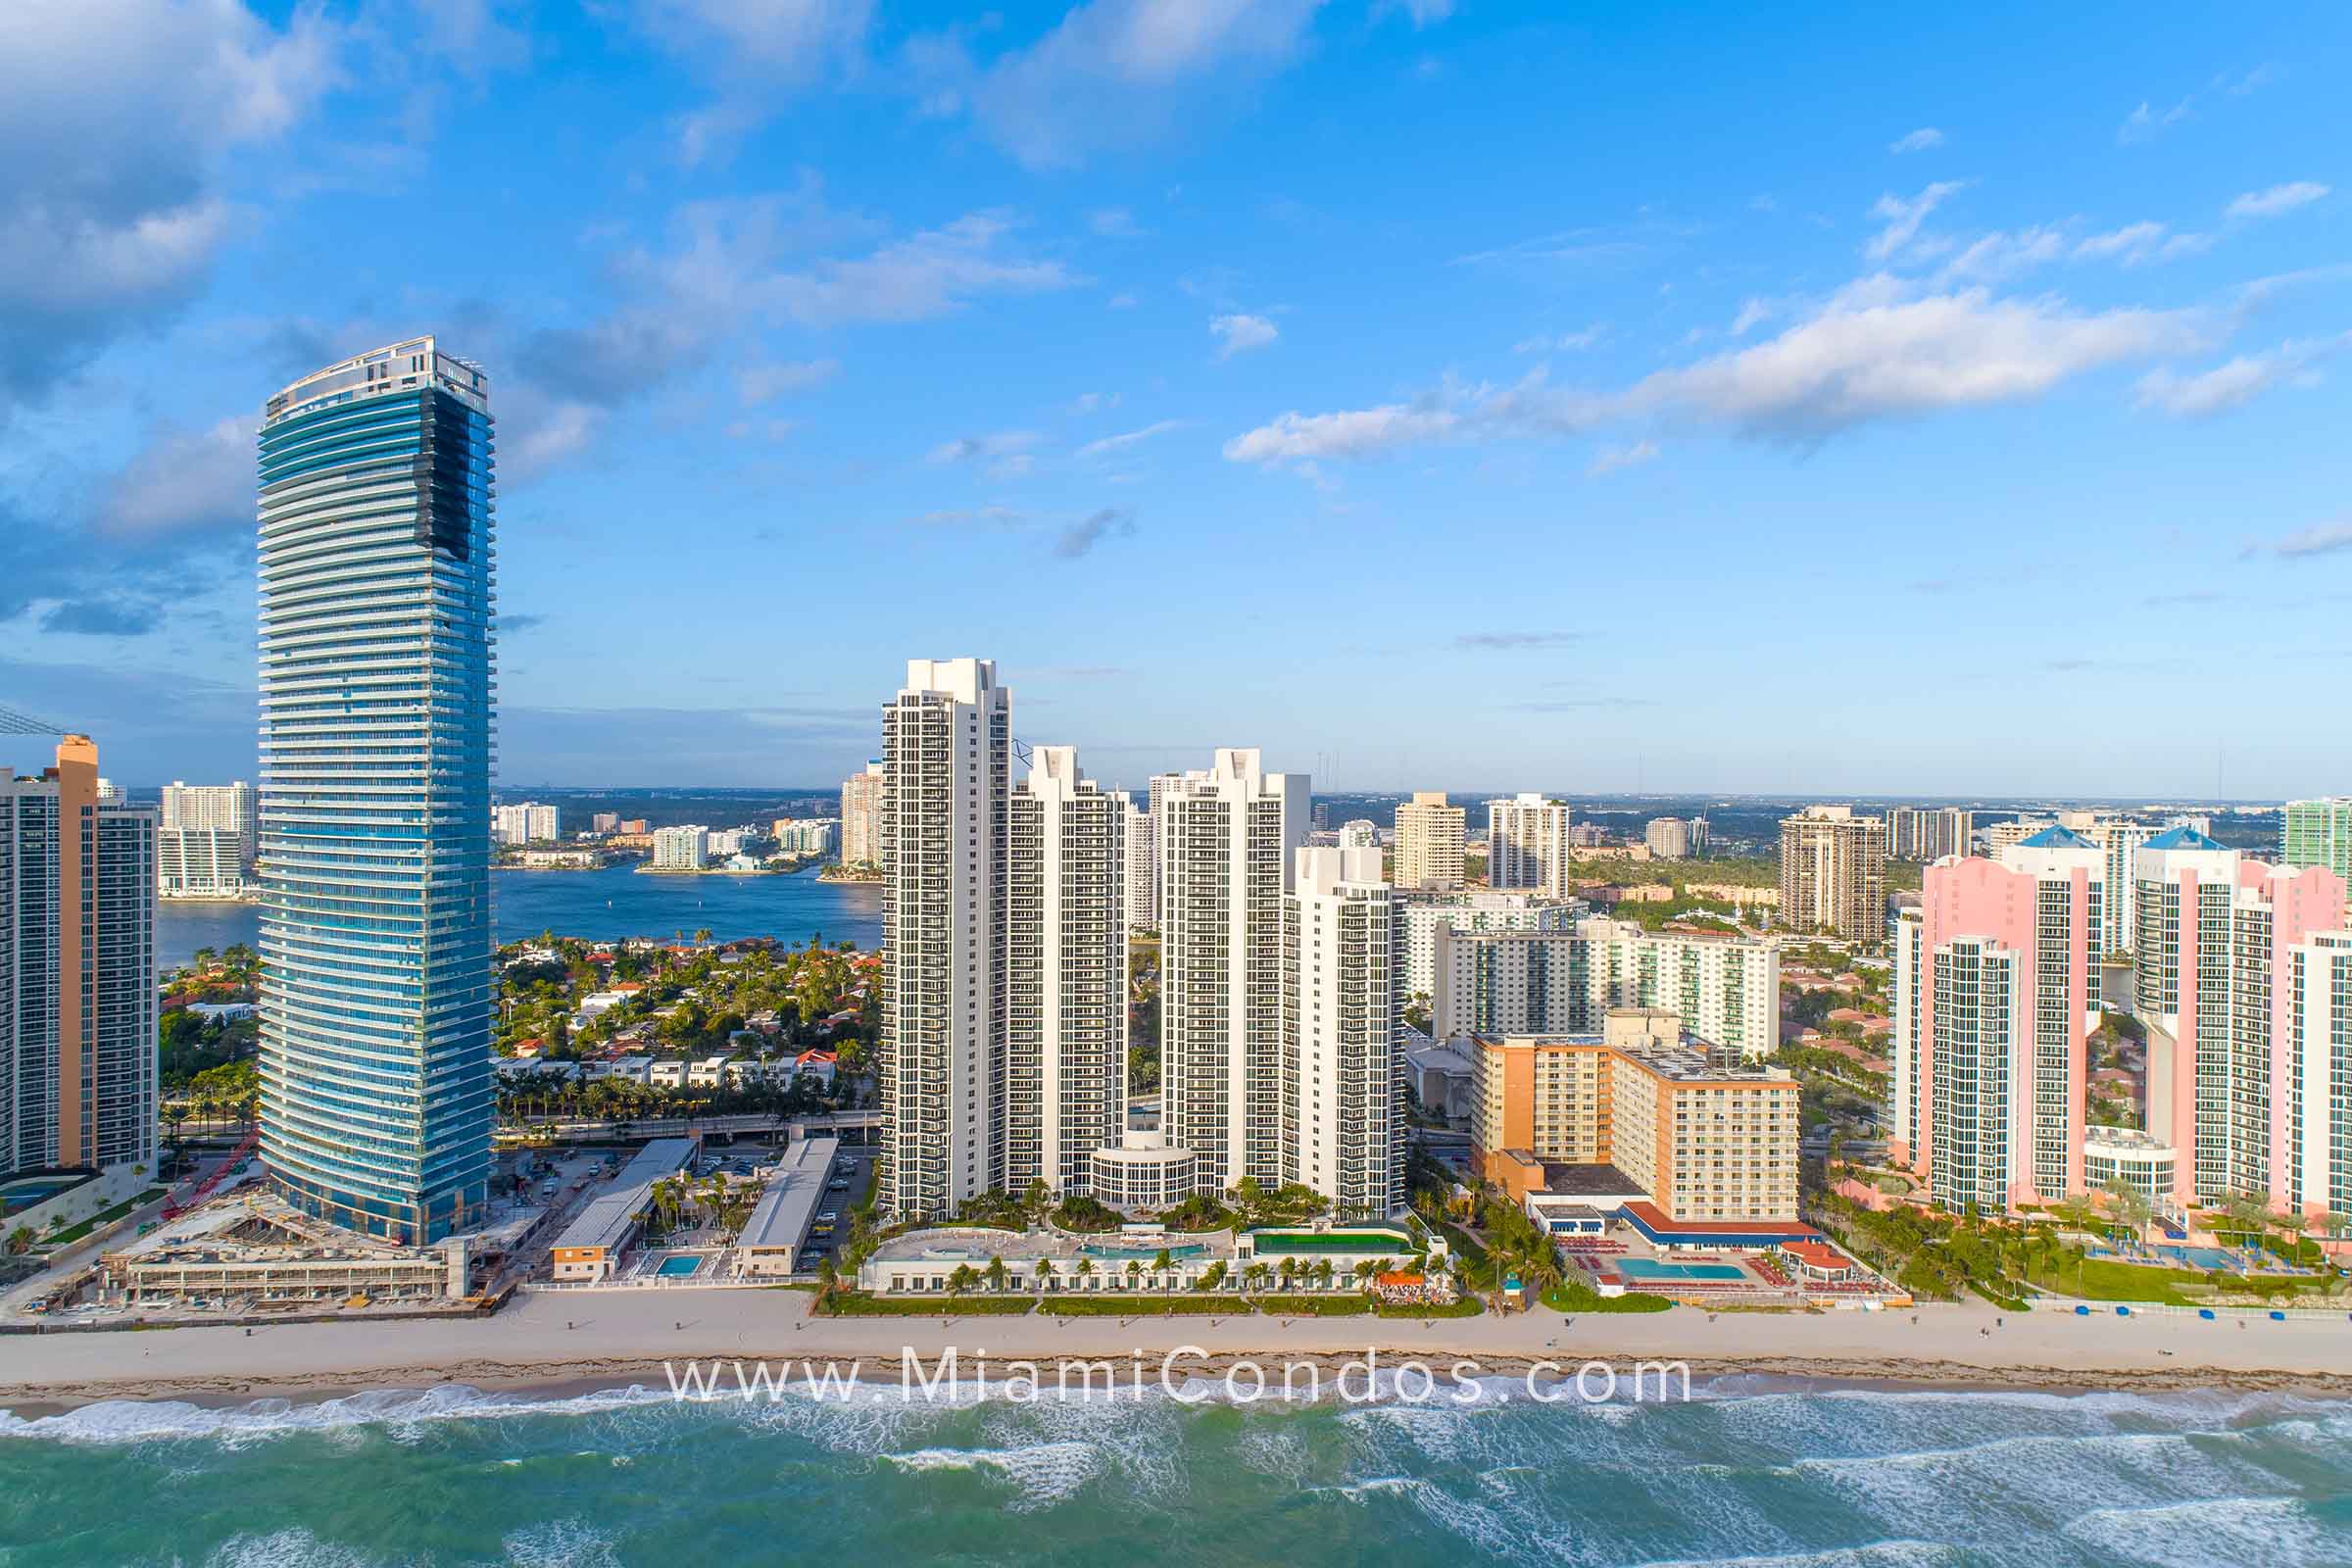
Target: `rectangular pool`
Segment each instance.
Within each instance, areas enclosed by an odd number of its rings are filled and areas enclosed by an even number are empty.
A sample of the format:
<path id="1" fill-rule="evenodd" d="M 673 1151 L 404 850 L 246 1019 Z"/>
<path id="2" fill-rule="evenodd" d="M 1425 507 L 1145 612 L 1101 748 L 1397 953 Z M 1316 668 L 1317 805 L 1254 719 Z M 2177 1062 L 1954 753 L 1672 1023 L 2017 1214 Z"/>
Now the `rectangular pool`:
<path id="1" fill-rule="evenodd" d="M 1676 1263 L 1649 1259 L 1618 1258 L 1608 1264 L 1622 1277 L 1629 1280 L 1653 1281 L 1685 1281 L 1737 1282 L 1746 1278 L 1744 1271 L 1736 1265 L 1719 1263 Z"/>
<path id="2" fill-rule="evenodd" d="M 2225 1250 L 2209 1247 L 2169 1246 L 2159 1250 L 2189 1266 L 2210 1272 L 2215 1271 L 2237 1272 L 2240 1266 L 2237 1259 Z"/>
<path id="3" fill-rule="evenodd" d="M 705 1261 L 701 1256 L 674 1255 L 662 1260 L 656 1271 L 659 1276 L 673 1277 L 689 1276 L 696 1273 Z"/>

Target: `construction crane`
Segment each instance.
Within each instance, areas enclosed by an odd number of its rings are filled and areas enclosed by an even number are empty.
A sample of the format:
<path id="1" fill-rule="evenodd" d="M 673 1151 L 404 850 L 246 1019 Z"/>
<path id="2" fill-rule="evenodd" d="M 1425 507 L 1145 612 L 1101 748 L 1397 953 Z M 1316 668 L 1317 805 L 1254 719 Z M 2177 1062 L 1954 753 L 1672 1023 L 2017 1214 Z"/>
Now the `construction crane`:
<path id="1" fill-rule="evenodd" d="M 35 718 L 4 705 L 0 705 L 0 733 L 20 735 L 55 736 L 69 733 L 64 727 Z"/>

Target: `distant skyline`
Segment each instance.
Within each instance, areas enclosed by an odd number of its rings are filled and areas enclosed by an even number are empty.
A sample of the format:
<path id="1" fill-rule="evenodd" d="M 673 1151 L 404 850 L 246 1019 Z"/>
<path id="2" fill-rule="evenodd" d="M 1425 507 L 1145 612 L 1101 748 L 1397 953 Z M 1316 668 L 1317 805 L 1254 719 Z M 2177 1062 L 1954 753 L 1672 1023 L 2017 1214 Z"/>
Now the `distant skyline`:
<path id="1" fill-rule="evenodd" d="M 873 754 L 907 657 L 995 659 L 1024 740 L 1074 744 L 1089 774 L 1127 787 L 1240 744 L 1325 789 L 2262 801 L 2352 790 L 2352 160 L 2336 87 L 2352 68 L 2352 16 L 2319 4 L 2167 19 L 2128 9 L 1575 14 L 1473 0 L 1121 0 L 1004 9 L 747 0 L 93 0 L 0 7 L 1 129 L 13 151 L 0 191 L 0 704 L 95 733 L 108 775 L 133 784 L 254 777 L 254 424 L 271 391 L 343 356 L 428 330 L 488 368 L 499 417 L 502 780 L 689 787 L 838 779 Z"/>

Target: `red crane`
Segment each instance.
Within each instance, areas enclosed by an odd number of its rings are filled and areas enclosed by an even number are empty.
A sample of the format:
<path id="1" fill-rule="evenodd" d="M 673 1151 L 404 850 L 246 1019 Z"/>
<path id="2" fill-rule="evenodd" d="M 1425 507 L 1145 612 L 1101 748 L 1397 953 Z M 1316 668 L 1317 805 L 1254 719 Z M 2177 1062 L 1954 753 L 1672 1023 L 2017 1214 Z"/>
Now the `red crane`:
<path id="1" fill-rule="evenodd" d="M 162 1221 L 167 1223 L 204 1201 L 233 1170 L 237 1168 L 258 1145 L 260 1129 L 257 1123 L 246 1135 L 227 1159 L 219 1165 L 189 1192 L 185 1199 L 175 1198 L 163 1210 Z"/>

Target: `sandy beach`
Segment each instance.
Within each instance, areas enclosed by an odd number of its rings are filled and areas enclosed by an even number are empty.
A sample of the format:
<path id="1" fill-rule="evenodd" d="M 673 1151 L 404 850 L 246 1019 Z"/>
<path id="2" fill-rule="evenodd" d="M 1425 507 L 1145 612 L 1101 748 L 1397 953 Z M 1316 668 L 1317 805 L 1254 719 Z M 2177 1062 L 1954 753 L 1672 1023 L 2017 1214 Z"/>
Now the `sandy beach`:
<path id="1" fill-rule="evenodd" d="M 1566 1322 L 1557 1312 L 1414 1322 L 1370 1318 L 1204 1317 L 814 1317 L 807 1292 L 781 1290 L 672 1290 L 530 1294 L 492 1318 L 180 1329 L 0 1337 L 0 1406 L 25 1415 L 102 1399 L 323 1399 L 367 1390 L 461 1384 L 493 1391 L 569 1393 L 640 1383 L 666 1388 L 665 1362 L 711 1357 L 858 1363 L 858 1378 L 897 1382 L 904 1353 L 932 1359 L 954 1347 L 967 1371 L 983 1351 L 997 1370 L 1009 1360 L 1144 1355 L 1152 1369 L 1170 1349 L 1197 1348 L 1181 1366 L 1215 1376 L 1234 1360 L 1340 1362 L 1376 1347 L 1383 1362 L 1475 1360 L 1482 1374 L 1520 1375 L 1534 1362 L 1682 1360 L 1695 1379 L 1745 1374 L 1844 1384 L 2029 1388 L 2056 1391 L 2208 1388 L 2352 1395 L 2352 1320 L 2206 1321 L 2190 1316 L 2007 1314 L 1978 1304 L 1873 1313 L 1583 1315 Z"/>

